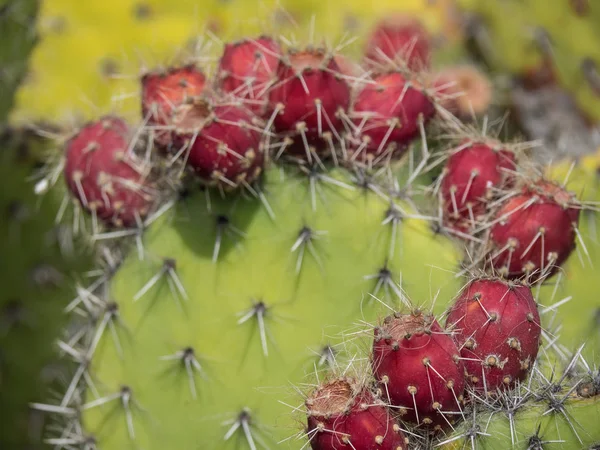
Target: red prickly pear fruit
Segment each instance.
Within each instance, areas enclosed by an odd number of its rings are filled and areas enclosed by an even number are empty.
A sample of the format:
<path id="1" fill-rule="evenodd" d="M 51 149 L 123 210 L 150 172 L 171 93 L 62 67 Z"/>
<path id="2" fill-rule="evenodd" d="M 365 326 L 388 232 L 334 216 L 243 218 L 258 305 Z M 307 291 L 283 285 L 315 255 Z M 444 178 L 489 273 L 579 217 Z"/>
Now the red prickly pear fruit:
<path id="1" fill-rule="evenodd" d="M 541 279 L 554 274 L 575 248 L 577 227 L 580 213 L 575 196 L 554 182 L 539 180 L 524 187 L 519 194 L 506 201 L 496 213 L 490 232 L 491 262 L 500 275 L 510 279 L 535 275 Z"/>
<path id="2" fill-rule="evenodd" d="M 302 154 L 308 152 L 307 146 L 318 146 L 328 148 L 322 145 L 326 135 L 340 140 L 343 116 L 348 109 L 350 101 L 350 86 L 342 76 L 342 72 L 333 55 L 319 49 L 309 48 L 303 51 L 291 51 L 280 60 L 276 72 L 276 81 L 268 93 L 269 100 L 268 114 L 276 132 L 294 138 L 295 150 Z"/>
<path id="3" fill-rule="evenodd" d="M 391 405 L 399 408 L 403 420 L 438 430 L 456 421 L 460 416 L 465 383 L 464 378 L 464 366 L 459 357 L 459 351 L 451 336 L 444 331 L 432 315 L 419 312 L 408 314 L 396 313 L 385 318 L 381 326 L 375 329 L 372 359 L 373 372 L 381 387 L 383 399 L 387 399 Z"/>
<path id="4" fill-rule="evenodd" d="M 445 68 L 434 76 L 432 84 L 436 92 L 436 98 L 439 104 L 455 115 L 465 119 L 484 114 L 492 103 L 493 89 L 491 82 L 485 74 L 472 66 L 465 65 L 461 66 Z"/>
<path id="5" fill-rule="evenodd" d="M 201 70 L 192 65 L 171 68 L 164 72 L 157 72 L 145 74 L 142 78 L 142 113 L 151 127 L 156 127 L 154 134 L 154 141 L 162 147 L 166 147 L 171 143 L 172 121 L 174 112 L 189 99 L 199 96 L 204 92 L 206 84 L 206 76 Z"/>
<path id="6" fill-rule="evenodd" d="M 377 23 L 367 42 L 365 57 L 367 65 L 388 65 L 392 62 L 402 59 L 410 70 L 419 71 L 429 68 L 430 62 L 430 38 L 429 34 L 420 21 L 410 16 L 396 14 Z"/>
<path id="7" fill-rule="evenodd" d="M 516 383 L 524 380 L 537 357 L 541 333 L 540 320 L 536 304 L 530 288 L 525 285 L 496 278 L 479 278 L 470 281 L 461 292 L 451 307 L 446 320 L 447 329 L 452 331 L 461 353 L 466 370 L 467 382 L 477 391 L 492 394 L 500 390 L 514 387 Z"/>
<path id="8" fill-rule="evenodd" d="M 373 83 L 366 84 L 356 97 L 351 115 L 353 121 L 357 128 L 358 141 L 351 145 L 353 153 L 362 154 L 367 157 L 372 157 L 384 154 L 392 154 L 398 157 L 403 154 L 412 140 L 420 134 L 420 121 L 425 125 L 435 115 L 435 107 L 428 95 L 413 81 L 409 81 L 399 72 L 389 72 L 373 76 Z"/>
<path id="9" fill-rule="evenodd" d="M 225 92 L 232 94 L 237 98 L 244 101 L 245 105 L 255 113 L 262 116 L 265 112 L 267 98 L 266 94 L 269 88 L 281 55 L 281 49 L 278 43 L 270 37 L 262 36 L 256 39 L 245 39 L 241 41 L 226 44 L 219 65 L 217 80 L 218 88 Z"/>
<path id="10" fill-rule="evenodd" d="M 305 402 L 308 418 L 308 426 L 307 435 L 313 450 L 405 450 L 407 442 L 399 426 L 393 419 L 390 412 L 381 401 L 376 398 L 370 391 L 352 379 L 337 379 L 321 385 L 312 392 Z"/>
<path id="11" fill-rule="evenodd" d="M 496 191 L 509 187 L 514 183 L 513 173 L 516 169 L 515 156 L 513 152 L 502 148 L 501 144 L 495 142 L 471 141 L 467 140 L 456 149 L 454 149 L 445 166 L 441 186 L 441 192 L 446 225 L 464 231 L 471 229 L 477 223 L 478 217 L 486 212 L 486 204 L 494 195 Z"/>
<path id="12" fill-rule="evenodd" d="M 187 152 L 187 163 L 207 186 L 218 186 L 226 191 L 236 188 L 241 184 L 251 183 L 261 174 L 264 161 L 264 153 L 261 139 L 262 135 L 259 120 L 248 110 L 238 105 L 225 104 L 221 105 L 198 99 L 182 107 L 174 121 L 176 128 L 174 134 L 174 142 Z"/>
<path id="13" fill-rule="evenodd" d="M 134 226 L 147 215 L 152 205 L 154 197 L 154 190 L 141 172 L 140 161 L 137 161 L 133 152 L 129 151 L 131 133 L 126 123 L 122 119 L 112 116 L 107 116 L 85 125 L 66 143 L 66 155 L 64 174 L 67 185 L 72 194 L 86 210 L 94 212 L 99 219 L 110 225 L 129 227 Z"/>

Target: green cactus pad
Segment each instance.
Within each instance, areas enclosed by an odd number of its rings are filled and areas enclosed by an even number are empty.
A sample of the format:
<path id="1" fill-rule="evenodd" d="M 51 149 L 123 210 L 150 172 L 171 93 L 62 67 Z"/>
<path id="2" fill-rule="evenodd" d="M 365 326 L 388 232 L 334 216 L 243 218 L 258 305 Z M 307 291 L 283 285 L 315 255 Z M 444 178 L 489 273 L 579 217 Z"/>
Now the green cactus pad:
<path id="1" fill-rule="evenodd" d="M 91 364 L 102 397 L 116 394 L 124 386 L 130 387 L 134 401 L 129 403 L 133 424 L 127 427 L 127 408 L 123 408 L 122 395 L 101 407 L 89 392 L 83 416 L 84 424 L 102 448 L 234 448 L 247 439 L 241 427 L 227 443 L 223 439 L 243 409 L 250 408 L 254 425 L 263 424 L 273 443 L 303 430 L 291 406 L 278 402 L 297 402 L 292 386 L 305 382 L 305 376 L 315 371 L 325 346 L 340 343 L 340 333 L 369 329 L 362 321 L 371 321 L 390 311 L 368 293 L 397 308 L 400 302 L 391 283 L 409 279 L 402 287 L 417 304 L 430 305 L 433 297 L 450 298 L 458 286 L 454 273 L 459 257 L 453 244 L 430 230 L 426 222 L 408 218 L 396 222 L 395 245 L 391 249 L 392 223 L 383 223 L 390 205 L 377 195 L 358 186 L 343 172 L 330 174 L 329 183 L 318 182 L 313 203 L 308 178 L 275 168 L 268 170 L 264 191 L 273 214 L 257 199 L 238 196 L 221 200 L 212 192 L 210 211 L 202 191 L 184 199 L 151 226 L 144 238 L 146 256 L 142 262 L 134 252 L 113 279 L 109 300 L 118 303 L 119 325 L 115 334 L 104 332 Z M 198 362 L 200 366 L 186 370 L 184 355 Z M 373 276 L 386 266 L 391 272 L 391 278 Z M 222 236 L 218 259 L 213 263 L 217 236 Z M 146 292 L 144 286 L 159 273 L 161 278 Z M 175 265 L 164 265 L 165 258 L 175 259 Z M 291 449 L 300 441 L 291 441 Z"/>

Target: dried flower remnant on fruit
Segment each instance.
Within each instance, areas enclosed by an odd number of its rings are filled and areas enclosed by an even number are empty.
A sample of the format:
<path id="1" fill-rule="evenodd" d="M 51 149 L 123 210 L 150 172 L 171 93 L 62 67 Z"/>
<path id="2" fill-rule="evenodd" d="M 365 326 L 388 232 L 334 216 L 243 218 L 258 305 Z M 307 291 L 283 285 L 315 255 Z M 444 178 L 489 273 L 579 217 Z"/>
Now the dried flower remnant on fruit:
<path id="1" fill-rule="evenodd" d="M 148 73 L 141 78 L 142 91 L 141 95 L 142 105 L 142 114 L 150 127 L 154 129 L 154 141 L 158 144 L 165 147 L 171 143 L 171 133 L 173 129 L 173 117 L 177 110 L 190 99 L 199 96 L 205 91 L 206 79 L 204 72 L 193 65 L 189 65 L 181 67 L 174 67 L 167 70 Z"/>
<path id="2" fill-rule="evenodd" d="M 349 378 L 341 378 L 321 384 L 309 395 L 305 402 L 308 425 L 307 434 L 312 450 L 369 449 L 393 450 L 404 449 L 407 442 L 399 426 L 394 420 L 391 413 L 380 400 L 375 397 L 368 389 L 356 380 Z"/>

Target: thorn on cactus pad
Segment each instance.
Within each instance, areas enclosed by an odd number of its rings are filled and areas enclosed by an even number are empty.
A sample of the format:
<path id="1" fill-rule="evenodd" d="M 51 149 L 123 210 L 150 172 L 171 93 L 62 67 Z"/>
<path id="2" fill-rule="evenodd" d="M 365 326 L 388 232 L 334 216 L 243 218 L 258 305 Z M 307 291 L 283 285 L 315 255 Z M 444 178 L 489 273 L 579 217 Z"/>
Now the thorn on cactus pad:
<path id="1" fill-rule="evenodd" d="M 257 444 L 266 450 L 268 449 L 268 447 L 259 433 L 261 429 L 260 425 L 256 423 L 256 420 L 249 408 L 245 407 L 237 414 L 235 419 L 230 420 L 223 422 L 223 425 L 228 427 L 223 439 L 224 441 L 228 441 L 235 436 L 237 436 L 244 440 L 250 450 L 258 450 Z"/>
<path id="2" fill-rule="evenodd" d="M 244 232 L 235 227 L 228 216 L 224 214 L 218 214 L 215 218 L 215 229 L 216 233 L 215 242 L 213 248 L 212 260 L 213 264 L 216 264 L 222 249 L 224 238 L 225 236 L 236 239 L 237 238 L 243 238 L 246 236 Z"/>
<path id="3" fill-rule="evenodd" d="M 373 299 L 379 300 L 379 294 L 382 289 L 385 295 L 384 299 L 389 299 L 391 293 L 393 293 L 397 299 L 399 301 L 406 306 L 411 307 L 410 302 L 402 290 L 402 278 L 398 276 L 398 281 L 396 282 L 393 272 L 389 269 L 387 261 L 386 261 L 385 265 L 373 274 L 367 275 L 363 278 L 366 280 L 375 280 L 375 285 L 369 293 Z M 389 306 L 396 306 L 395 303 Z"/>
<path id="4" fill-rule="evenodd" d="M 296 275 L 299 275 L 302 267 L 306 250 L 308 251 L 318 265 L 322 268 L 322 262 L 317 252 L 315 245 L 315 241 L 327 234 L 327 231 L 314 230 L 305 225 L 300 230 L 294 243 L 291 248 L 291 252 L 294 253 L 298 252 L 295 269 Z"/>
<path id="5" fill-rule="evenodd" d="M 198 360 L 192 347 L 187 347 L 173 354 L 160 357 L 161 360 L 168 361 L 177 361 L 185 371 L 187 376 L 191 395 L 195 401 L 197 398 L 196 375 L 197 374 L 204 378 L 205 374 L 203 368 Z"/>
<path id="6" fill-rule="evenodd" d="M 320 350 L 317 354 L 317 367 L 320 368 L 324 366 L 330 369 L 336 367 L 336 357 L 338 350 L 331 345 L 326 343 Z"/>
<path id="7" fill-rule="evenodd" d="M 131 440 L 135 440 L 135 433 L 133 417 L 133 411 L 144 411 L 143 409 L 135 399 L 132 390 L 129 386 L 126 385 L 121 387 L 118 392 L 102 397 L 96 399 L 82 405 L 81 410 L 83 411 L 100 407 L 106 404 L 112 403 L 117 401 L 124 414 L 128 435 Z"/>
<path id="8" fill-rule="evenodd" d="M 171 258 L 165 258 L 158 272 L 150 278 L 146 284 L 134 295 L 133 300 L 135 303 L 139 300 L 158 283 L 161 279 L 166 278 L 168 286 L 174 298 L 178 301 L 180 297 L 184 300 L 188 300 L 188 295 L 176 271 L 177 264 L 175 259 Z"/>
<path id="9" fill-rule="evenodd" d="M 270 309 L 262 300 L 258 301 L 252 300 L 253 304 L 251 308 L 238 314 L 240 317 L 237 322 L 238 325 L 242 325 L 247 322 L 254 322 L 258 329 L 263 356 L 268 357 L 268 337 L 267 320 Z"/>

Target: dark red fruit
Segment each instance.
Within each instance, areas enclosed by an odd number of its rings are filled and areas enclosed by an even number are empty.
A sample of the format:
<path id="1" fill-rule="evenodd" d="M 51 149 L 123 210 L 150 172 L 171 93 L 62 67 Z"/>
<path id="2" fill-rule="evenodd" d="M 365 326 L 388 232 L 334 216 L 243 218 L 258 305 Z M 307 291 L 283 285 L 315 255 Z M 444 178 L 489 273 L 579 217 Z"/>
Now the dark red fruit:
<path id="1" fill-rule="evenodd" d="M 391 72 L 377 75 L 372 79 L 373 83 L 366 83 L 356 98 L 351 116 L 353 121 L 357 128 L 357 135 L 359 139 L 353 144 L 354 152 L 358 152 L 364 156 L 373 156 L 392 153 L 395 157 L 402 155 L 411 141 L 420 134 L 420 120 L 424 125 L 435 115 L 435 108 L 430 98 L 416 83 L 408 80 L 400 72 Z"/>
<path id="2" fill-rule="evenodd" d="M 372 360 L 373 373 L 381 386 L 382 396 L 399 409 L 404 420 L 435 429 L 440 429 L 456 421 L 460 416 L 464 387 L 464 366 L 459 357 L 459 351 L 451 336 L 442 329 L 432 315 L 417 312 L 410 314 L 396 313 L 386 318 L 381 326 L 375 329 Z"/>
<path id="3" fill-rule="evenodd" d="M 165 72 L 148 73 L 142 77 L 142 113 L 149 126 L 156 127 L 154 134 L 154 141 L 161 146 L 168 146 L 171 142 L 171 136 L 173 125 L 173 113 L 189 99 L 200 95 L 204 92 L 206 81 L 205 73 L 192 65 L 169 69 Z"/>
<path id="4" fill-rule="evenodd" d="M 488 202 L 498 191 L 508 187 L 514 183 L 513 173 L 516 169 L 514 153 L 505 149 L 498 143 L 489 141 L 485 142 L 465 141 L 456 149 L 452 150 L 452 154 L 448 160 L 444 169 L 441 191 L 446 225 L 465 231 L 473 228 L 482 214 L 486 213 L 486 206 Z"/>
<path id="5" fill-rule="evenodd" d="M 262 36 L 254 40 L 248 39 L 226 44 L 220 61 L 217 82 L 220 89 L 225 92 L 233 94 L 237 98 L 242 99 L 247 107 L 257 114 L 264 115 L 267 99 L 266 94 L 274 75 L 281 53 L 280 45 L 270 37 Z"/>
<path id="6" fill-rule="evenodd" d="M 350 102 L 350 86 L 341 75 L 341 70 L 333 56 L 321 50 L 307 49 L 300 52 L 289 52 L 278 64 L 275 83 L 269 92 L 269 111 L 267 115 L 272 118 L 275 131 L 294 138 L 302 154 L 307 152 L 306 146 L 318 146 L 323 147 L 325 132 L 333 138 L 339 138 L 342 125 L 342 115 L 346 113 Z"/>
<path id="7" fill-rule="evenodd" d="M 115 226 L 136 226 L 136 218 L 144 219 L 152 204 L 154 191 L 141 172 L 140 165 L 132 151 L 128 151 L 131 135 L 128 126 L 122 119 L 112 116 L 105 116 L 99 120 L 89 123 L 83 127 L 66 143 L 66 157 L 64 173 L 69 190 L 86 210 L 93 211 L 100 220 Z"/>
<path id="8" fill-rule="evenodd" d="M 448 330 L 452 330 L 464 361 L 468 383 L 478 391 L 493 394 L 499 389 L 512 388 L 519 381 L 524 380 L 537 357 L 541 334 L 540 321 L 536 303 L 528 286 L 493 278 L 471 280 L 457 298 L 451 308 L 446 322 Z"/>
<path id="9" fill-rule="evenodd" d="M 548 276 L 554 273 L 567 258 L 575 248 L 576 234 L 580 213 L 574 195 L 553 182 L 540 180 L 523 188 L 519 194 L 511 198 L 502 205 L 495 215 L 494 224 L 491 228 L 490 236 L 492 264 L 503 277 L 516 278 L 524 276 Z"/>
<path id="10" fill-rule="evenodd" d="M 187 163 L 208 186 L 218 186 L 226 190 L 237 187 L 241 184 L 253 182 L 262 171 L 264 156 L 261 138 L 262 124 L 258 123 L 252 113 L 239 105 L 215 105 L 203 100 L 199 100 L 183 106 L 174 121 L 176 127 L 174 141 L 187 151 Z"/>
<path id="11" fill-rule="evenodd" d="M 308 428 L 307 433 L 313 450 L 407 450 L 407 442 L 399 427 L 394 421 L 384 404 L 379 400 L 367 389 L 360 386 L 354 379 L 339 379 L 319 386 L 305 401 L 308 417 Z"/>
<path id="12" fill-rule="evenodd" d="M 367 64 L 372 65 L 382 64 L 386 65 L 401 58 L 410 70 L 417 71 L 427 69 L 430 64 L 430 36 L 420 21 L 413 17 L 402 15 L 395 15 L 382 20 L 377 24 L 368 41 L 365 53 Z"/>

